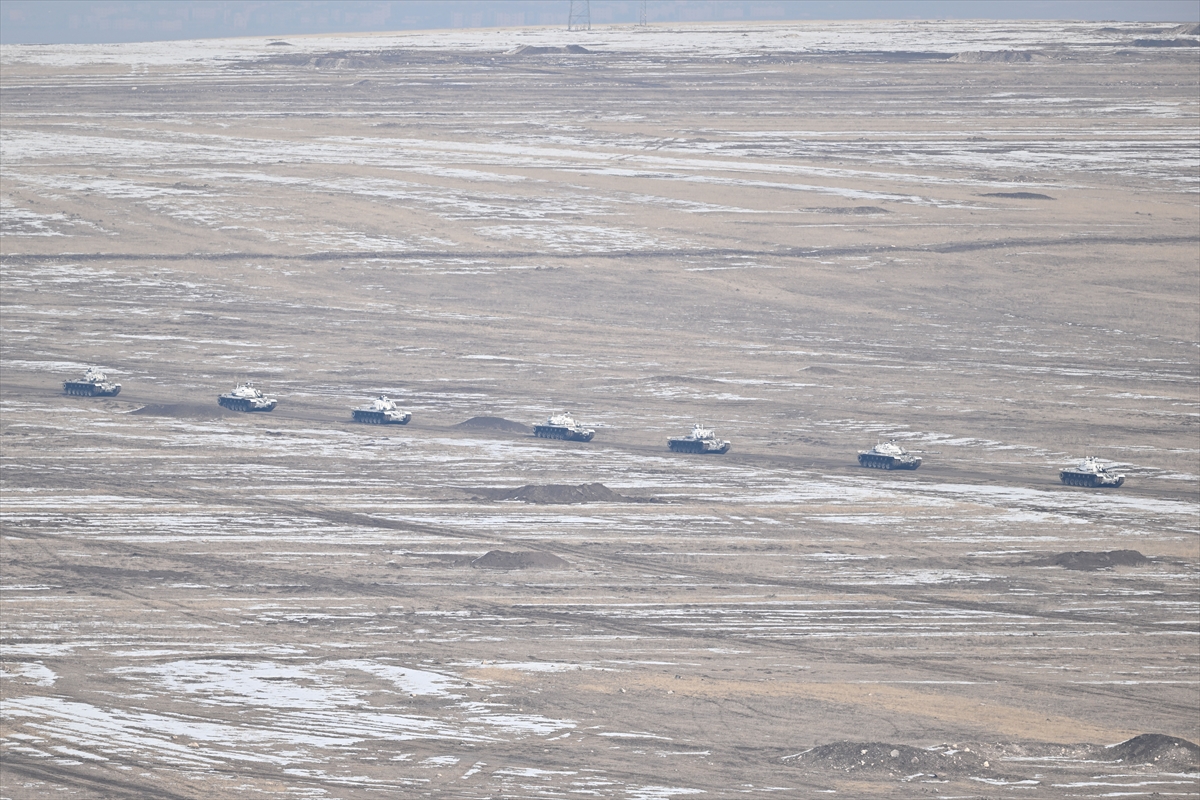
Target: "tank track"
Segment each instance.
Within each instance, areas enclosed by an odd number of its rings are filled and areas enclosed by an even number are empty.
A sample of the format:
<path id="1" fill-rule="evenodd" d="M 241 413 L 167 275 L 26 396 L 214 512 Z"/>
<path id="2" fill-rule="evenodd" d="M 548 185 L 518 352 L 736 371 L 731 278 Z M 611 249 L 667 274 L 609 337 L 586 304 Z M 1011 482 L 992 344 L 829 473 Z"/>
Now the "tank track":
<path id="1" fill-rule="evenodd" d="M 406 413 L 402 419 L 388 419 L 386 412 L 369 410 L 355 409 L 352 413 L 354 422 L 366 424 L 407 424 L 412 416 Z"/>
<path id="2" fill-rule="evenodd" d="M 724 443 L 721 447 L 710 448 L 706 448 L 704 441 L 700 440 L 680 439 L 668 439 L 668 445 L 669 449 L 674 452 L 698 454 L 724 454 L 731 448 L 728 442 Z"/>
<path id="3" fill-rule="evenodd" d="M 536 425 L 534 428 L 534 436 L 541 438 L 587 442 L 591 441 L 595 432 L 578 433 L 566 428 L 544 425 Z"/>
<path id="4" fill-rule="evenodd" d="M 96 385 L 90 383 L 72 382 L 66 382 L 64 385 L 64 393 L 68 395 L 93 397 L 94 396 L 116 396 L 120 390 L 119 385 L 110 391 L 100 390 L 98 392 Z"/>
<path id="5" fill-rule="evenodd" d="M 1064 485 L 1077 486 L 1091 488 L 1116 488 L 1122 485 L 1124 481 L 1124 476 L 1112 482 L 1104 482 L 1097 476 L 1092 474 L 1072 472 L 1063 470 L 1060 474 L 1060 480 Z"/>
<path id="6" fill-rule="evenodd" d="M 901 469 L 914 470 L 919 467 L 919 462 L 911 463 L 905 463 L 889 456 L 883 456 L 867 453 L 863 453 L 858 455 L 859 464 L 864 467 L 878 469 L 890 470 Z"/>
<path id="7" fill-rule="evenodd" d="M 242 412 L 252 412 L 256 411 L 267 412 L 272 411 L 275 406 L 274 402 L 267 407 L 256 408 L 251 400 L 239 398 L 227 398 L 222 396 L 217 398 L 219 405 L 230 410 Z"/>

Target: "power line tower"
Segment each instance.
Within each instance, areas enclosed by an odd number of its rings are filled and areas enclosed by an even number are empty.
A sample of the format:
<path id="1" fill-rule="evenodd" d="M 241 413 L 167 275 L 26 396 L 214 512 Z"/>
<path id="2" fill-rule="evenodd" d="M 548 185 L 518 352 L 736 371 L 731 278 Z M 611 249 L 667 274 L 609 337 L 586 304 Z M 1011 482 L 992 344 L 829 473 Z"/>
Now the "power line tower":
<path id="1" fill-rule="evenodd" d="M 647 0 L 642 0 L 640 7 L 640 13 L 639 24 L 642 28 L 648 26 L 647 15 Z"/>
<path id="2" fill-rule="evenodd" d="M 590 0 L 571 0 L 568 22 L 568 31 L 581 30 L 586 30 L 590 31 Z"/>

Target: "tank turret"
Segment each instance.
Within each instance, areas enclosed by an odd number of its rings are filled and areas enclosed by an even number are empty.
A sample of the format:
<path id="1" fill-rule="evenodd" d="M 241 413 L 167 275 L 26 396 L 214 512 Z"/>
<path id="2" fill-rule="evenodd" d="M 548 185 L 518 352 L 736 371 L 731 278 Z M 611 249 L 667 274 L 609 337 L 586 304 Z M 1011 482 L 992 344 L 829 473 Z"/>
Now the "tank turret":
<path id="1" fill-rule="evenodd" d="M 407 424 L 411 418 L 411 413 L 399 409 L 394 402 L 382 394 L 368 406 L 352 410 L 354 422 L 370 424 Z"/>
<path id="2" fill-rule="evenodd" d="M 904 448 L 892 442 L 878 444 L 869 451 L 860 451 L 858 455 L 858 461 L 861 466 L 878 469 L 893 470 L 901 469 L 908 470 L 916 470 L 922 462 L 920 457 L 909 454 Z"/>
<path id="3" fill-rule="evenodd" d="M 1075 466 L 1066 468 L 1060 471 L 1060 479 L 1063 484 L 1068 485 L 1090 487 L 1119 487 L 1123 484 L 1125 479 L 1124 475 L 1111 472 L 1094 457 L 1086 457 Z"/>
<path id="4" fill-rule="evenodd" d="M 63 382 L 64 393 L 69 395 L 86 396 L 115 396 L 120 392 L 121 384 L 108 381 L 106 374 L 102 371 L 94 367 L 90 367 L 82 379 Z"/>
<path id="5" fill-rule="evenodd" d="M 593 438 L 595 431 L 590 429 L 586 429 L 576 423 L 568 413 L 559 413 L 551 416 L 545 425 L 534 425 L 534 435 L 543 438 L 588 442 Z"/>
<path id="6" fill-rule="evenodd" d="M 234 411 L 251 412 L 259 411 L 266 412 L 272 411 L 277 405 L 276 398 L 266 396 L 259 390 L 253 387 L 250 382 L 237 384 L 234 390 L 217 398 L 220 406 Z"/>
<path id="7" fill-rule="evenodd" d="M 713 429 L 704 428 L 701 424 L 695 424 L 691 432 L 684 437 L 668 439 L 669 450 L 676 452 L 712 454 L 725 454 L 730 448 L 730 442 L 718 439 Z"/>

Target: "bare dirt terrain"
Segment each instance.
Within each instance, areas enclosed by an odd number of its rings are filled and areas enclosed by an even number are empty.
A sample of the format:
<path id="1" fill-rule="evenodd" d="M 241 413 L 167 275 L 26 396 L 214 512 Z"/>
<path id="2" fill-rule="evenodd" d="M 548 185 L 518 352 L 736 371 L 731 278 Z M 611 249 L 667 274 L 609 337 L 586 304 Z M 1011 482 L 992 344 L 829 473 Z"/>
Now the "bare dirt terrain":
<path id="1" fill-rule="evenodd" d="M 1152 25 L 876 23 L 638 30 L 502 31 L 115 46 L 3 48 L 1 406 L 3 646 L 0 794 L 6 798 L 442 797 L 461 798 L 896 797 L 1042 798 L 1200 795 L 1200 210 L 1200 53 L 1195 30 Z M 1062 486 L 1058 471 L 1093 454 L 1128 476 L 1115 491 Z M 924 459 L 915 473 L 860 469 L 855 453 L 892 438 Z M 671 454 L 665 444 L 701 421 L 734 444 L 725 456 Z M 406 427 L 352 424 L 349 411 L 385 393 L 414 415 Z M 227 412 L 215 399 L 246 379 L 280 400 L 271 414 Z M 538 440 L 529 431 L 562 409 L 597 432 L 591 443 Z M 89 365 L 123 384 L 114 399 L 63 395 Z"/>

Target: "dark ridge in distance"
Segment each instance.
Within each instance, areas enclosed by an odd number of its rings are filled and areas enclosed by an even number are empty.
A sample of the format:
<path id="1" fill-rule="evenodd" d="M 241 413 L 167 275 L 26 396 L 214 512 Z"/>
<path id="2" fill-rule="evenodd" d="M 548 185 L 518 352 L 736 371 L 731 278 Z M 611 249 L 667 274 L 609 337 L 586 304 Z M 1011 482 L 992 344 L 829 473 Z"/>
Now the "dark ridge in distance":
<path id="1" fill-rule="evenodd" d="M 67 261 L 96 261 L 115 260 L 138 261 L 216 261 L 267 260 L 317 263 L 330 261 L 364 259 L 393 261 L 455 259 L 507 260 L 541 258 L 552 260 L 613 260 L 635 258 L 683 258 L 736 256 L 808 258 L 879 253 L 952 253 L 1020 247 L 1049 247 L 1088 244 L 1128 245 L 1193 244 L 1195 236 L 1134 237 L 1113 235 L 1090 235 L 1064 238 L 1019 238 L 906 247 L 891 245 L 875 245 L 829 248 L 787 248 L 776 250 L 755 250 L 740 248 L 637 250 L 603 253 L 555 253 L 540 251 L 344 251 L 290 254 L 254 252 L 194 253 L 100 253 L 10 254 L 2 257 L 3 263 L 57 263 Z"/>
<path id="2" fill-rule="evenodd" d="M 572 44 L 564 46 L 546 46 L 524 45 L 518 47 L 505 53 L 505 55 L 532 55 L 555 54 L 590 54 L 595 52 L 579 45 Z"/>
<path id="3" fill-rule="evenodd" d="M 891 743 L 841 741 L 819 746 L 781 758 L 785 764 L 806 768 L 808 772 L 825 771 L 872 773 L 891 773 L 965 777 L 995 775 L 997 769 L 1002 769 L 1009 780 L 1020 779 L 1013 772 L 1021 769 L 1019 758 L 1066 757 L 1081 762 L 1090 761 L 1150 766 L 1162 772 L 1193 771 L 1200 765 L 1200 747 L 1185 739 L 1157 733 L 1144 733 L 1116 745 L 1037 743 L 969 743 L 943 749 L 931 749 Z"/>
<path id="4" fill-rule="evenodd" d="M 1179 38 L 1173 39 L 1137 39 L 1132 42 L 1133 47 L 1162 48 L 1191 47 L 1200 47 L 1200 41 L 1191 39 Z"/>
<path id="5" fill-rule="evenodd" d="M 985 193 L 980 196 L 987 197 L 995 197 L 1013 199 L 1025 199 L 1048 200 L 1054 200 L 1055 198 L 1042 194 L 1031 192 L 995 192 L 991 193 Z"/>
<path id="6" fill-rule="evenodd" d="M 1137 550 L 1115 550 L 1103 552 L 1077 551 L 1056 554 L 1042 563 L 1049 565 L 1058 566 L 1071 570 L 1092 571 L 1104 569 L 1111 569 L 1118 566 L 1143 566 L 1151 561 Z"/>

